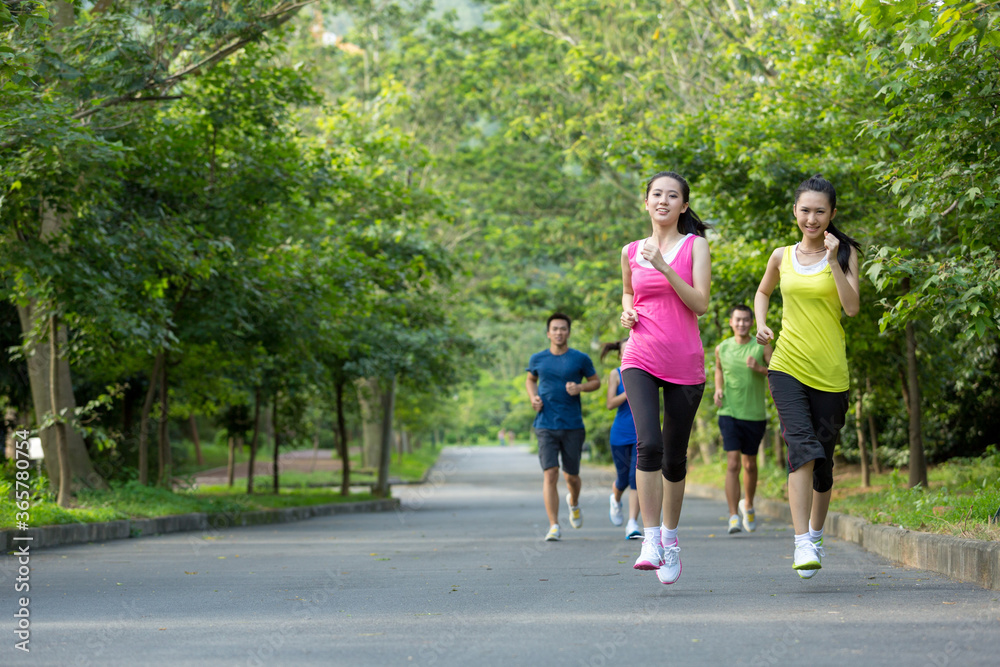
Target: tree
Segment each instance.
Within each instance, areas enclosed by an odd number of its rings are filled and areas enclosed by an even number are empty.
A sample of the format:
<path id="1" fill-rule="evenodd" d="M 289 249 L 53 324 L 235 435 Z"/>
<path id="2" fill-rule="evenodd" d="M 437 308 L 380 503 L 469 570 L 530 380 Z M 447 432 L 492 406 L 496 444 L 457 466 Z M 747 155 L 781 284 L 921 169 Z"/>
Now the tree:
<path id="1" fill-rule="evenodd" d="M 1000 242 L 991 229 L 1000 187 L 1000 156 L 988 148 L 1000 142 L 994 94 L 1000 53 L 999 8 L 994 4 L 908 1 L 899 3 L 857 2 L 861 32 L 867 40 L 867 63 L 885 106 L 881 113 L 864 123 L 866 133 L 886 147 L 872 169 L 878 182 L 894 197 L 912 237 L 925 242 L 901 246 L 882 245 L 868 272 L 880 291 L 902 290 L 902 296 L 887 300 L 881 327 L 904 329 L 907 346 L 911 451 L 910 486 L 927 483 L 920 420 L 921 391 L 918 382 L 916 321 L 928 321 L 932 335 L 955 329 L 962 338 L 976 338 L 981 344 L 995 346 L 1000 313 Z"/>
<path id="2" fill-rule="evenodd" d="M 2 181 L 6 223 L 5 264 L 12 268 L 14 292 L 29 350 L 41 327 L 39 290 L 48 274 L 67 270 L 67 256 L 60 256 L 57 242 L 83 212 L 100 205 L 113 186 L 120 148 L 106 138 L 151 102 L 176 97 L 184 81 L 206 70 L 293 16 L 301 4 L 252 1 L 238 4 L 224 14 L 211 10 L 211 3 L 188 3 L 180 10 L 155 2 L 124 3 L 100 2 L 80 14 L 70 2 L 55 2 L 54 23 L 44 22 L 42 13 L 14 15 L 4 6 L 0 28 L 12 35 L 11 47 L 5 48 L 1 76 L 9 76 L 13 88 L 0 109 Z M 45 412 L 66 413 L 76 409 L 68 361 L 57 363 L 58 391 L 49 391 L 45 354 L 38 348 L 29 357 L 29 372 L 38 423 Z M 94 469 L 80 435 L 74 429 L 67 432 L 73 484 L 101 485 L 103 477 Z M 57 484 L 60 476 L 49 434 L 41 433 L 50 477 Z M 48 407 L 50 396 L 57 395 L 62 405 Z M 147 22 L 158 28 L 148 31 Z M 22 3 L 30 9 L 37 3 Z"/>

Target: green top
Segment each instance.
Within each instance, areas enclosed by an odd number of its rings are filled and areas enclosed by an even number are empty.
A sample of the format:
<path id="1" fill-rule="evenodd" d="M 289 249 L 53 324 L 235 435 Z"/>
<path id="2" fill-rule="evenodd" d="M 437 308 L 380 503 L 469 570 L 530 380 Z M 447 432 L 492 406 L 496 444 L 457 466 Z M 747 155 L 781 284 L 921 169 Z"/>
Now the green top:
<path id="1" fill-rule="evenodd" d="M 805 267 L 798 264 L 794 254 L 794 246 L 787 246 L 780 267 L 779 284 L 783 299 L 783 312 L 780 332 L 769 370 L 787 373 L 806 386 L 825 392 L 842 392 L 849 390 L 849 380 L 844 332 L 840 322 L 842 309 L 833 275 L 825 259 L 815 265 Z"/>
<path id="2" fill-rule="evenodd" d="M 727 338 L 718 345 L 719 358 L 722 369 L 724 382 L 722 402 L 718 415 L 749 421 L 762 421 L 766 419 L 765 406 L 765 395 L 766 377 L 747 366 L 747 358 L 752 357 L 764 367 L 764 347 L 758 344 L 754 338 L 750 338 L 748 342 L 742 345 L 736 342 L 735 338 Z"/>

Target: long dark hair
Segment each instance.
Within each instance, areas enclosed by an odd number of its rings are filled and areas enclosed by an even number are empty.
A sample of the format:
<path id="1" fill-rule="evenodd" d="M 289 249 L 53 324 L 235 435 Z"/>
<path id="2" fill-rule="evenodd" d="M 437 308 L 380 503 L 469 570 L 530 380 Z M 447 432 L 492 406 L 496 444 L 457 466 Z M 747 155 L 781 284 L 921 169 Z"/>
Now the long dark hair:
<path id="1" fill-rule="evenodd" d="M 677 181 L 681 184 L 682 190 L 683 201 L 689 204 L 687 209 L 680 217 L 678 221 L 678 232 L 685 234 L 692 233 L 703 237 L 706 236 L 706 230 L 711 227 L 703 222 L 698 215 L 694 213 L 689 203 L 690 189 L 689 185 L 685 179 L 677 173 L 670 171 L 661 171 L 652 176 L 646 183 L 645 196 L 647 200 L 652 183 L 658 179 L 664 177 L 668 177 Z"/>
<path id="2" fill-rule="evenodd" d="M 606 343 L 603 344 L 600 355 L 600 360 L 603 364 L 605 358 L 610 352 L 614 351 L 618 352 L 620 361 L 621 355 L 621 349 L 622 343 L 627 342 L 628 338 Z"/>
<path id="3" fill-rule="evenodd" d="M 795 205 L 803 192 L 819 192 L 827 195 L 832 213 L 836 208 L 836 192 L 832 183 L 819 174 L 816 174 L 801 183 L 795 192 Z M 837 228 L 831 219 L 826 230 L 832 234 L 841 242 L 838 249 L 837 260 L 845 274 L 849 274 L 849 261 L 852 247 L 861 253 L 861 244 Z"/>

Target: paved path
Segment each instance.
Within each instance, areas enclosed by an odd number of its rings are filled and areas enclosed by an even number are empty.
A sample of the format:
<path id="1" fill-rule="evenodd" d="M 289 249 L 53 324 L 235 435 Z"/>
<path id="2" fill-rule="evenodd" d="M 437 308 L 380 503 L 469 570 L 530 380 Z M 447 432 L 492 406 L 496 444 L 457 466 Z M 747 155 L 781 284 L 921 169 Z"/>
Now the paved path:
<path id="1" fill-rule="evenodd" d="M 671 587 L 631 567 L 639 549 L 606 519 L 608 471 L 585 470 L 584 527 L 565 530 L 562 542 L 546 543 L 537 459 L 522 448 L 447 448 L 427 484 L 397 489 L 403 503 L 399 512 L 334 516 L 289 524 L 45 549 L 30 556 L 31 654 L 14 650 L 12 556 L 3 563 L 4 644 L 0 647 L 0 665 L 546 665 L 596 666 L 625 664 L 676 665 L 997 666 L 1000 653 L 1000 594 L 929 573 L 898 568 L 847 543 L 830 539 L 823 570 L 811 581 L 801 581 L 791 568 L 791 532 L 787 526 L 763 520 L 756 534 L 726 536 L 723 504 L 688 496 L 681 524 L 683 577 Z"/>

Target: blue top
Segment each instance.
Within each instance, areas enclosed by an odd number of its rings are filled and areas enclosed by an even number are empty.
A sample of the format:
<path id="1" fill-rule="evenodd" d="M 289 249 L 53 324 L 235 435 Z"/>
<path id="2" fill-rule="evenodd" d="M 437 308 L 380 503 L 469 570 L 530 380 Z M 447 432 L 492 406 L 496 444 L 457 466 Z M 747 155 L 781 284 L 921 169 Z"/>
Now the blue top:
<path id="1" fill-rule="evenodd" d="M 619 405 L 610 431 L 610 445 L 615 446 L 632 445 L 637 443 L 637 436 L 633 417 L 630 406 L 627 399 L 623 403 Z M 621 395 L 624 391 L 620 367 L 617 371 L 619 375 L 619 380 L 616 395 Z"/>
<path id="2" fill-rule="evenodd" d="M 564 430 L 584 428 L 580 395 L 574 396 L 569 395 L 566 390 L 566 382 L 580 382 L 597 374 L 589 356 L 577 350 L 571 348 L 561 355 L 554 355 L 547 349 L 532 355 L 526 370 L 538 379 L 538 394 L 543 402 L 543 409 L 537 413 L 533 425 L 537 429 Z"/>

